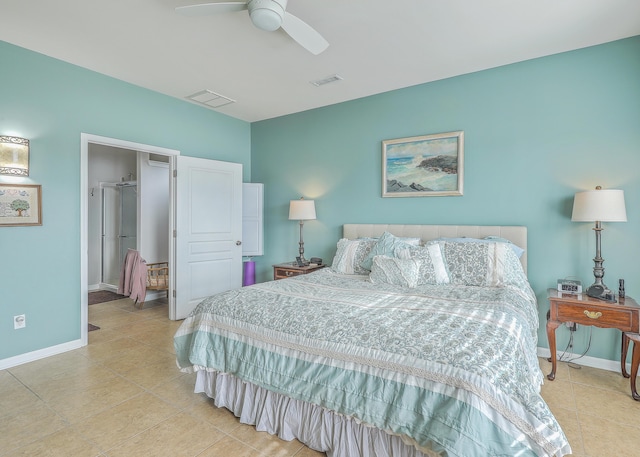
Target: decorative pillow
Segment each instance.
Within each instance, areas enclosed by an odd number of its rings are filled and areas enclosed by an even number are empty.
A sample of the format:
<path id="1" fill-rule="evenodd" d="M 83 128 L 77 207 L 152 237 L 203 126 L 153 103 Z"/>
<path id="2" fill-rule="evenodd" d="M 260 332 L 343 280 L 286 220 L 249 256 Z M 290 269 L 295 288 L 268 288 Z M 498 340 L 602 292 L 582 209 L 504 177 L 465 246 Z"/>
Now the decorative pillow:
<path id="1" fill-rule="evenodd" d="M 513 250 L 516 254 L 519 259 L 521 257 L 525 250 L 513 243 L 508 239 L 496 236 L 488 236 L 481 239 L 477 238 L 467 237 L 456 237 L 448 238 L 444 237 L 431 240 L 426 244 L 443 241 L 454 242 L 478 243 L 497 242 L 505 243 L 509 245 Z"/>
<path id="2" fill-rule="evenodd" d="M 377 255 L 383 255 L 391 257 L 399 257 L 400 251 L 410 249 L 413 245 L 395 236 L 388 232 L 384 232 L 382 236 L 377 241 L 377 242 L 362 262 L 361 267 L 367 270 L 371 270 L 373 258 Z M 419 244 L 420 239 L 417 239 Z"/>
<path id="3" fill-rule="evenodd" d="M 332 263 L 332 270 L 337 273 L 352 274 L 368 274 L 369 271 L 361 267 L 361 264 L 370 252 L 373 247 L 378 241 L 375 239 L 366 238 L 353 240 L 343 238 L 338 241 L 337 246 L 337 250 Z"/>
<path id="4" fill-rule="evenodd" d="M 501 287 L 508 284 L 521 284 L 523 280 L 526 284 L 526 278 L 518 258 L 509 244 L 501 242 L 461 242 L 439 241 L 451 284 L 478 286 Z"/>
<path id="5" fill-rule="evenodd" d="M 418 285 L 431 284 L 445 284 L 449 283 L 449 276 L 447 271 L 439 244 L 430 244 L 432 245 L 399 251 L 399 257 L 403 259 L 407 256 L 410 258 L 421 260 L 420 276 L 418 280 Z"/>
<path id="6" fill-rule="evenodd" d="M 384 283 L 411 288 L 415 288 L 418 284 L 422 262 L 420 259 L 412 258 L 402 259 L 379 255 L 373 257 L 371 271 L 369 276 L 371 283 Z"/>
<path id="7" fill-rule="evenodd" d="M 488 236 L 483 239 L 486 240 L 505 243 L 508 244 L 517 256 L 518 258 L 522 257 L 522 256 L 525 251 L 524 249 L 510 241 L 510 240 L 500 237 L 496 236 Z"/>

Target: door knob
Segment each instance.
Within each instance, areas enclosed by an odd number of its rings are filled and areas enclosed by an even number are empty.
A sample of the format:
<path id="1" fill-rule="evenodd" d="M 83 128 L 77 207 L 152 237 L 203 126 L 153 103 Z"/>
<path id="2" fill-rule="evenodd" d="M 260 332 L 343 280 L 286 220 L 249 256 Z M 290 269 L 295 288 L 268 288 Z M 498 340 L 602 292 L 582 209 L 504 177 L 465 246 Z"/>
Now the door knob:
<path id="1" fill-rule="evenodd" d="M 239 246 L 243 243 L 240 241 L 236 241 L 236 245 Z"/>

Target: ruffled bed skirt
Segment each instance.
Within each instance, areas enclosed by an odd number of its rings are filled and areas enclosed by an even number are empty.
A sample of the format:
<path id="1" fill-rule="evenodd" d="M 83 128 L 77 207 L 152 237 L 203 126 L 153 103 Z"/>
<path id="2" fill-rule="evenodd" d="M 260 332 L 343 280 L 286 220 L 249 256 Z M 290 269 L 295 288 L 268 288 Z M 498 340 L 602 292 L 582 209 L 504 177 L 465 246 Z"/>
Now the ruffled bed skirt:
<path id="1" fill-rule="evenodd" d="M 196 380 L 195 393 L 203 392 L 215 401 L 216 406 L 227 408 L 240 418 L 241 423 L 254 425 L 258 431 L 265 431 L 287 441 L 297 439 L 312 449 L 326 453 L 327 457 L 379 457 L 383 456 L 396 457 L 430 457 L 440 455 L 430 452 L 426 454 L 419 451 L 412 445 L 404 442 L 400 436 L 391 435 L 379 429 L 362 424 L 352 418 L 341 415 L 304 401 L 296 400 L 243 381 L 232 375 L 198 370 Z"/>

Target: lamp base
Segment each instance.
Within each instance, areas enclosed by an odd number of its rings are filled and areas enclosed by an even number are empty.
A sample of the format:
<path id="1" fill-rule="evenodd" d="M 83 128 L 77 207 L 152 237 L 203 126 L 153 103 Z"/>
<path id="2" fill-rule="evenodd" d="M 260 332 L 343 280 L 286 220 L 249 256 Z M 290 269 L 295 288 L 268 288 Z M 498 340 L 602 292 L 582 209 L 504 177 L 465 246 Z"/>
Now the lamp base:
<path id="1" fill-rule="evenodd" d="M 593 284 L 587 288 L 586 292 L 589 297 L 595 298 L 606 301 L 611 302 L 615 302 L 617 301 L 614 293 L 603 284 Z"/>

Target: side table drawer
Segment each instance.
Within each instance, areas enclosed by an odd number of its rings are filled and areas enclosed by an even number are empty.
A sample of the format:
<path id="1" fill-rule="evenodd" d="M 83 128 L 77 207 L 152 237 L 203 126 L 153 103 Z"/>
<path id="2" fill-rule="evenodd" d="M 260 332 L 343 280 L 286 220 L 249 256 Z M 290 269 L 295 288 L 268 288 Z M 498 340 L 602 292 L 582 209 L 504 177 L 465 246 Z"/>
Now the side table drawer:
<path id="1" fill-rule="evenodd" d="M 632 310 L 612 310 L 607 308 L 589 304 L 581 305 L 570 303 L 558 303 L 557 310 L 557 318 L 562 322 L 575 322 L 579 324 L 610 328 L 617 328 L 623 331 L 631 331 L 633 328 L 633 314 Z"/>
<path id="2" fill-rule="evenodd" d="M 274 279 L 282 279 L 299 275 L 305 273 L 302 271 L 275 267 L 274 270 Z"/>

